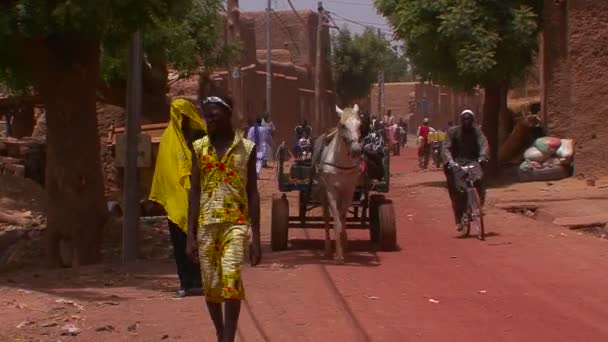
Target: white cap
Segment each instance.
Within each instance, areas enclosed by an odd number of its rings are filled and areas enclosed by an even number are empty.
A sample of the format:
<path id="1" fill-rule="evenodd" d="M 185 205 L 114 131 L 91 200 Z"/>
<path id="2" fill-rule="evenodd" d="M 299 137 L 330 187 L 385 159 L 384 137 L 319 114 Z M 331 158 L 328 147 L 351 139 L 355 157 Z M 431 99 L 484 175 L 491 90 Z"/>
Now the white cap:
<path id="1" fill-rule="evenodd" d="M 462 111 L 460 115 L 462 117 L 467 114 L 473 116 L 471 117 L 475 118 L 475 113 L 471 110 L 467 109 L 463 111 Z"/>
<path id="2" fill-rule="evenodd" d="M 424 118 L 423 121 L 423 123 L 429 123 L 429 119 L 428 118 Z"/>

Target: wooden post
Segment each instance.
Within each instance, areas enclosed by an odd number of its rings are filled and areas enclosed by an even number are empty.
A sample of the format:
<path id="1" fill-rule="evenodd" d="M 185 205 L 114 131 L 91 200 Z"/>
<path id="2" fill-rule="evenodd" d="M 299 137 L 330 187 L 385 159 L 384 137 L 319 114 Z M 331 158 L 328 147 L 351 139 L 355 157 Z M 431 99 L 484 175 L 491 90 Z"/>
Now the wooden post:
<path id="1" fill-rule="evenodd" d="M 385 105 L 384 100 L 385 100 L 384 93 L 384 73 L 383 66 L 381 65 L 379 70 L 378 71 L 378 116 L 379 120 L 384 120 L 385 109 Z M 381 30 L 379 29 L 378 28 L 377 33 L 379 38 L 382 38 Z"/>
<path id="2" fill-rule="evenodd" d="M 318 25 L 317 29 L 316 50 L 315 77 L 315 112 L 313 124 L 313 128 L 314 132 L 320 132 L 322 128 L 321 120 L 322 104 L 321 90 L 322 64 L 322 36 L 324 21 L 323 19 L 324 15 L 324 11 L 322 1 L 318 1 Z"/>
<path id="3" fill-rule="evenodd" d="M 141 32 L 139 31 L 132 36 L 129 48 L 129 65 L 127 83 L 127 118 L 125 134 L 126 146 L 125 150 L 126 152 L 124 175 L 124 186 L 123 199 L 125 207 L 122 234 L 122 258 L 124 263 L 136 261 L 137 257 L 139 220 L 140 213 L 139 200 L 138 171 L 137 167 L 138 151 L 138 139 L 140 127 L 139 121 L 142 105 L 142 75 L 143 53 L 143 40 Z"/>
<path id="4" fill-rule="evenodd" d="M 230 93 L 233 100 L 233 117 L 238 128 L 244 127 L 245 121 L 243 110 L 243 94 L 241 68 L 241 58 L 239 58 L 237 62 L 229 67 L 228 84 Z M 239 21 L 240 13 L 238 0 L 227 0 L 227 9 L 228 13 L 227 18 L 227 40 L 230 42 L 240 42 L 240 28 Z"/>
<path id="5" fill-rule="evenodd" d="M 272 40 L 271 29 L 272 25 L 271 20 L 271 13 L 272 9 L 271 4 L 271 0 L 268 0 L 267 4 L 266 15 L 266 44 L 267 42 L 266 61 L 266 111 L 268 114 L 270 121 L 272 116 L 271 110 L 272 108 L 272 51 L 272 45 L 271 38 Z"/>

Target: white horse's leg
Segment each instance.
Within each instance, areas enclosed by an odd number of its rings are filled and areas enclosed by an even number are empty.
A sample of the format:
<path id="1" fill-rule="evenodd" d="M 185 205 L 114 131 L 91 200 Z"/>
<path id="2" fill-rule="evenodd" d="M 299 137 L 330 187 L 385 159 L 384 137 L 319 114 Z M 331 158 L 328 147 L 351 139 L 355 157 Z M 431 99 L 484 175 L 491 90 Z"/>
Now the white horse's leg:
<path id="1" fill-rule="evenodd" d="M 342 245 L 340 239 L 342 233 L 343 227 L 339 205 L 339 194 L 334 193 L 335 188 L 333 188 L 327 192 L 328 198 L 328 207 L 330 212 L 333 219 L 334 227 L 334 233 L 336 244 L 336 254 L 334 260 L 338 263 L 344 263 L 344 255 Z"/>
<path id="2" fill-rule="evenodd" d="M 325 257 L 331 260 L 332 254 L 331 241 L 329 221 L 330 218 L 329 215 L 327 193 L 326 189 L 322 189 L 321 196 L 321 202 L 323 211 L 323 215 L 325 234 Z"/>
<path id="3" fill-rule="evenodd" d="M 348 250 L 348 236 L 346 227 L 347 221 L 348 210 L 350 206 L 353 195 L 354 194 L 350 194 L 350 196 L 343 196 L 339 204 L 340 215 L 342 227 L 339 237 L 339 241 L 341 245 L 343 253 L 346 254 Z"/>

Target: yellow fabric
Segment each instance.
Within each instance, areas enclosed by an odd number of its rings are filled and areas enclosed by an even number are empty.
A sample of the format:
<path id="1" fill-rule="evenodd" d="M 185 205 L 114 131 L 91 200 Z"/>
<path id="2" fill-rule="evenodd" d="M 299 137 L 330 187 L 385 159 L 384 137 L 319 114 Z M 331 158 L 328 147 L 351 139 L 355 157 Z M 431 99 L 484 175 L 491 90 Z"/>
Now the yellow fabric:
<path id="1" fill-rule="evenodd" d="M 237 131 L 233 142 L 225 154 L 220 160 L 214 148 L 210 145 L 210 141 L 208 135 L 192 143 L 201 172 L 201 192 L 199 226 L 222 223 L 243 224 L 248 224 L 248 212 L 246 188 L 249 157 L 255 145 L 252 141 L 245 138 Z"/>
<path id="2" fill-rule="evenodd" d="M 430 133 L 429 133 L 428 137 L 428 141 L 431 142 L 436 142 L 434 141 L 440 142 L 445 140 L 446 134 L 445 132 L 439 131 L 438 132 Z"/>
<path id="3" fill-rule="evenodd" d="M 226 299 L 243 300 L 245 295 L 244 288 L 241 276 L 241 263 L 245 255 L 250 234 L 249 226 L 245 225 L 219 224 L 210 224 L 197 231 L 198 248 L 201 271 L 204 287 L 204 292 L 207 301 L 215 303 L 221 303 Z"/>
<path id="4" fill-rule="evenodd" d="M 191 129 L 206 131 L 206 126 L 195 106 L 187 100 L 177 99 L 171 103 L 171 116 L 169 124 L 162 134 L 155 166 L 155 170 L 149 199 L 162 205 L 171 221 L 178 225 L 183 231 L 187 233 L 187 214 L 188 192 L 190 188 L 190 179 L 192 160 L 191 154 L 182 131 L 182 121 L 184 116 L 188 117 Z"/>

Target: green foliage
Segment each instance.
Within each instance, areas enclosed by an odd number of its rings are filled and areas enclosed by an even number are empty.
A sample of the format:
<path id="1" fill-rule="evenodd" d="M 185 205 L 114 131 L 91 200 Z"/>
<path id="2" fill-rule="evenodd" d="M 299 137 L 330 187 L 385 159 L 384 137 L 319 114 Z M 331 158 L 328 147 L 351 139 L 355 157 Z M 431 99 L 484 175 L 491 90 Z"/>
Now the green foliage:
<path id="1" fill-rule="evenodd" d="M 0 82 L 12 88 L 26 87 L 29 80 L 28 66 L 23 63 L 18 47 L 19 40 L 28 39 L 51 39 L 73 35 L 89 37 L 101 42 L 101 53 L 102 77 L 108 80 L 125 78 L 126 70 L 127 45 L 131 32 L 140 29 L 144 32 L 146 58 L 148 62 L 161 60 L 174 67 L 190 73 L 199 67 L 212 67 L 226 60 L 234 59 L 239 47 L 217 45 L 221 24 L 218 20 L 218 14 L 222 5 L 222 0 L 60 0 L 56 1 L 40 0 L 17 0 L 15 1 L 0 1 Z"/>
<path id="2" fill-rule="evenodd" d="M 165 63 L 177 70 L 184 76 L 202 69 L 224 65 L 237 58 L 240 52 L 239 46 L 232 44 L 218 44 L 218 40 L 223 24 L 218 14 L 222 4 L 222 0 L 194 0 L 187 12 L 182 15 L 166 17 L 152 17 L 153 25 L 144 34 L 144 49 L 146 53 L 146 58 L 149 63 Z M 127 67 L 127 50 L 125 42 L 117 37 L 108 35 L 102 41 L 102 77 L 108 81 L 125 78 Z"/>
<path id="3" fill-rule="evenodd" d="M 377 82 L 378 72 L 382 67 L 385 71 L 385 81 L 390 82 L 403 80 L 408 71 L 406 59 L 400 56 L 393 49 L 388 41 L 371 29 L 367 29 L 360 35 L 352 35 L 348 29 L 342 27 L 341 31 L 332 36 L 332 56 L 334 68 L 334 76 L 338 95 L 346 101 L 367 95 L 371 84 Z"/>
<path id="4" fill-rule="evenodd" d="M 490 1 L 468 0 L 451 1 L 447 0 L 375 0 L 375 4 L 379 12 L 387 18 L 394 28 L 396 35 L 404 41 L 407 55 L 421 78 L 463 89 L 469 89 L 478 85 L 495 85 L 516 80 L 524 76 L 527 69 L 538 46 L 537 37 L 540 27 L 540 19 L 539 14 L 542 7 L 543 0 L 496 0 Z"/>

